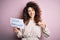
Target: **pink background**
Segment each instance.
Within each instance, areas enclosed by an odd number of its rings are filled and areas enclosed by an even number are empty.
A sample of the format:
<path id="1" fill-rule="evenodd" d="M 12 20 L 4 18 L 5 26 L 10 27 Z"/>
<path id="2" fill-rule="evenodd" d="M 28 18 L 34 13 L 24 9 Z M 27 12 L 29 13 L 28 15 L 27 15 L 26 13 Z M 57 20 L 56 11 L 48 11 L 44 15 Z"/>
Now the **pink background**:
<path id="1" fill-rule="evenodd" d="M 10 22 L 10 17 L 13 17 L 18 18 L 20 16 L 21 18 L 22 11 L 26 4 L 29 0 L 2 0 L 0 1 L 1 5 L 0 8 L 1 8 L 0 12 L 1 10 L 0 15 L 0 39 L 4 38 L 2 39 L 7 38 L 11 38 L 16 39 L 14 37 L 14 33 L 12 28 L 11 28 L 10 24 L 9 20 Z M 35 0 L 35 1 L 40 7 L 42 11 L 42 17 L 43 21 L 46 21 L 44 22 L 48 25 L 47 26 L 49 29 L 51 33 L 49 38 L 44 39 L 47 40 L 60 40 L 60 17 L 59 19 L 60 15 L 60 0 Z"/>

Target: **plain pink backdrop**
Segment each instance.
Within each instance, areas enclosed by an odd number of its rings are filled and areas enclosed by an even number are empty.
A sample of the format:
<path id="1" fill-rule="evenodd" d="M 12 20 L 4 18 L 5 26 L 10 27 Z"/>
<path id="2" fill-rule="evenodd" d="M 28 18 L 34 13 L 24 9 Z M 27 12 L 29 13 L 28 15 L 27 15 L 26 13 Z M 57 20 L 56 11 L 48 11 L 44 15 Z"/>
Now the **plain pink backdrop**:
<path id="1" fill-rule="evenodd" d="M 12 37 L 10 38 L 14 37 L 14 34 L 12 29 L 10 25 L 10 21 L 9 23 L 10 19 L 10 17 L 20 18 L 18 17 L 20 16 L 21 18 L 23 8 L 24 8 L 27 2 L 29 2 L 29 0 L 1 0 L 0 2 L 1 4 L 0 9 L 1 7 L 0 20 L 0 38 L 9 37 L 7 38 Z M 42 17 L 43 21 L 45 21 L 47 25 L 47 26 L 49 29 L 51 33 L 49 38 L 44 39 L 47 40 L 60 40 L 60 0 L 36 0 L 34 1 L 38 4 L 42 11 Z"/>

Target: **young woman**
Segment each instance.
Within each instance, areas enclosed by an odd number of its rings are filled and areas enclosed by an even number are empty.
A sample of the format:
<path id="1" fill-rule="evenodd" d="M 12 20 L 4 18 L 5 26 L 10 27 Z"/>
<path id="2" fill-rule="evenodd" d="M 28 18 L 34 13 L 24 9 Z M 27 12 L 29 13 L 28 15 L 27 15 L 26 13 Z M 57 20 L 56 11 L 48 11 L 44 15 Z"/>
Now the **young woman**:
<path id="1" fill-rule="evenodd" d="M 26 5 L 26 6 L 23 11 L 23 15 L 24 25 L 24 29 L 17 30 L 19 29 L 15 28 L 14 27 L 14 32 L 16 32 L 19 39 L 20 38 L 22 37 L 22 40 L 39 40 L 40 36 L 41 38 L 42 32 L 47 38 L 49 36 L 49 32 L 47 28 L 45 23 L 42 21 L 41 16 L 41 11 L 39 7 L 36 3 L 32 2 L 28 2 Z"/>

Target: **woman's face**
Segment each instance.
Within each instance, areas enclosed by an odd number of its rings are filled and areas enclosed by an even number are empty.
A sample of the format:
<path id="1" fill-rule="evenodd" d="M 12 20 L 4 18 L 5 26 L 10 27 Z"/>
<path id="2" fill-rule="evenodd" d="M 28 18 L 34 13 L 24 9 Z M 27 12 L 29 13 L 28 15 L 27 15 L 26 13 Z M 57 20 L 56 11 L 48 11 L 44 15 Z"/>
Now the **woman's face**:
<path id="1" fill-rule="evenodd" d="M 31 7 L 28 8 L 28 13 L 31 18 L 33 17 L 34 19 L 35 14 L 35 10 Z"/>

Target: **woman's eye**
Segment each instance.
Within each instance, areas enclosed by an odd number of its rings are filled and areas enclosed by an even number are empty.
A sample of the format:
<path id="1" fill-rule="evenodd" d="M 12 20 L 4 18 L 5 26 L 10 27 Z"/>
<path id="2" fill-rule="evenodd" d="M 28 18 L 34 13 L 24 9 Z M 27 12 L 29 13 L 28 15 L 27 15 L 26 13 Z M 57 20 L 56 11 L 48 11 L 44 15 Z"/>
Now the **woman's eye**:
<path id="1" fill-rule="evenodd" d="M 33 8 L 32 11 L 34 11 Z"/>
<path id="2" fill-rule="evenodd" d="M 29 13 L 31 10 L 28 10 Z"/>

